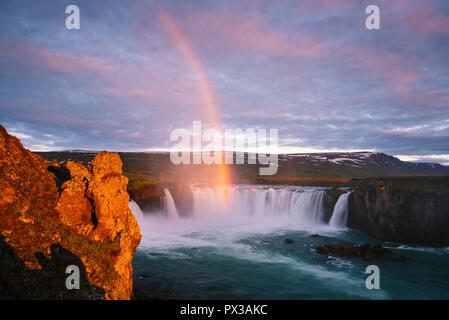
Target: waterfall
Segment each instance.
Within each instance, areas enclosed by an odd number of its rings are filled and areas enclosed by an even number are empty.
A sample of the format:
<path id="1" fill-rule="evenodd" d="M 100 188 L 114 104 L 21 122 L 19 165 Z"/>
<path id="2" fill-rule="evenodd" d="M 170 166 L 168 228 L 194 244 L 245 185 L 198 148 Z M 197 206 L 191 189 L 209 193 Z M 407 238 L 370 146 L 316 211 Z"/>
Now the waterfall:
<path id="1" fill-rule="evenodd" d="M 333 210 L 333 212 L 331 218 L 329 222 L 329 225 L 333 227 L 342 228 L 346 227 L 347 218 L 348 214 L 348 198 L 350 194 L 350 192 L 346 192 L 348 193 L 341 194 L 338 199 Z"/>
<path id="2" fill-rule="evenodd" d="M 280 187 L 241 185 L 233 185 L 226 188 L 227 197 L 223 197 L 222 187 L 201 187 L 191 186 L 193 197 L 193 216 L 199 218 L 205 216 L 209 217 L 213 216 L 240 217 L 254 217 L 258 219 L 271 218 L 287 218 L 299 227 L 325 225 L 324 200 L 326 189 L 322 188 L 284 186 Z M 345 227 L 348 213 L 348 193 L 341 194 L 338 199 L 329 222 L 329 226 L 340 228 Z M 168 188 L 164 188 L 163 211 L 169 219 L 177 219 L 179 215 L 173 198 Z M 129 206 L 138 221 L 142 220 L 143 214 L 136 202 L 130 199 Z"/>
<path id="3" fill-rule="evenodd" d="M 164 188 L 165 198 L 164 204 L 164 208 L 168 218 L 174 219 L 178 218 L 178 214 L 174 200 L 171 194 L 168 189 L 169 188 Z"/>
<path id="4" fill-rule="evenodd" d="M 137 221 L 139 221 L 143 220 L 143 214 L 139 206 L 135 201 L 131 199 L 129 202 L 129 207 L 131 210 L 133 214 Z"/>
<path id="5" fill-rule="evenodd" d="M 210 216 L 211 214 L 244 216 L 249 217 L 253 216 L 259 219 L 276 216 L 283 217 L 287 217 L 294 221 L 298 226 L 308 226 L 320 224 L 324 224 L 324 213 L 323 206 L 325 190 L 316 188 L 284 187 L 252 186 L 229 186 L 226 191 L 227 195 L 226 200 L 223 199 L 223 191 L 219 187 L 215 188 L 192 187 L 193 199 L 193 215 L 197 217 L 204 215 Z"/>

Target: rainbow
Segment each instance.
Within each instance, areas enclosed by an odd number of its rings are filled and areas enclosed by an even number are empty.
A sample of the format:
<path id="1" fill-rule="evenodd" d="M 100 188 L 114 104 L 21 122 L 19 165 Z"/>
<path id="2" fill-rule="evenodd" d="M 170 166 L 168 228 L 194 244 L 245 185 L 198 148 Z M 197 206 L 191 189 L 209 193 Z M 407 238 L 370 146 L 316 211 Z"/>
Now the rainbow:
<path id="1" fill-rule="evenodd" d="M 167 12 L 161 12 L 160 16 L 162 24 L 182 54 L 187 63 L 198 80 L 199 93 L 208 109 L 211 123 L 218 129 L 222 126 L 219 109 L 219 105 L 216 98 L 210 81 L 205 70 L 187 37 L 183 33 L 173 18 Z M 222 164 L 218 165 L 218 183 L 223 186 L 225 186 L 231 183 L 230 173 L 227 165 L 222 161 Z M 222 159 L 224 159 L 224 156 L 222 152 Z"/>

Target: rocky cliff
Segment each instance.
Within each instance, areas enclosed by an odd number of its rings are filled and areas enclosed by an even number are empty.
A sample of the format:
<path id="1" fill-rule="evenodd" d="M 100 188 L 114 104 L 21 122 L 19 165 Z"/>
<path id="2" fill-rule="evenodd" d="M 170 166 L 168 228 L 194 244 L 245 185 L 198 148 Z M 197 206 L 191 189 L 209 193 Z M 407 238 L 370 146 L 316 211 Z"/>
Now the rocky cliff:
<path id="1" fill-rule="evenodd" d="M 139 227 L 128 206 L 129 196 L 126 190 L 128 179 L 122 175 L 122 162 L 116 153 L 100 152 L 87 167 L 79 163 L 67 162 L 65 166 L 49 162 L 23 148 L 19 140 L 9 135 L 0 125 L 0 255 L 9 259 L 2 259 L 2 270 L 10 271 L 19 265 L 24 276 L 48 282 L 30 287 L 24 279 L 16 279 L 17 283 L 11 283 L 1 288 L 4 297 L 8 294 L 7 287 L 16 287 L 32 291 L 44 287 L 53 292 L 50 297 L 98 298 L 98 294 L 104 291 L 106 299 L 130 299 L 132 295 L 132 267 L 131 262 L 141 238 Z M 60 283 L 61 276 L 48 274 L 57 270 L 61 271 L 61 261 L 72 262 L 81 261 L 80 269 L 87 279 L 86 290 L 92 293 L 70 295 L 65 287 L 65 283 Z M 30 297 L 41 298 L 42 294 L 30 294 L 17 297 Z M 9 278 L 1 277 L 2 281 L 7 282 Z"/>
<path id="2" fill-rule="evenodd" d="M 156 182 L 150 182 L 138 183 L 141 181 L 132 181 L 128 186 L 128 192 L 130 196 L 139 206 L 145 212 L 161 210 L 162 206 L 162 199 L 164 195 L 163 187 L 162 183 Z"/>
<path id="3" fill-rule="evenodd" d="M 439 176 L 411 177 L 389 177 L 365 179 L 353 182 L 353 192 L 349 198 L 349 205 L 348 226 L 365 232 L 381 240 L 412 244 L 436 246 L 449 246 L 449 177 Z"/>

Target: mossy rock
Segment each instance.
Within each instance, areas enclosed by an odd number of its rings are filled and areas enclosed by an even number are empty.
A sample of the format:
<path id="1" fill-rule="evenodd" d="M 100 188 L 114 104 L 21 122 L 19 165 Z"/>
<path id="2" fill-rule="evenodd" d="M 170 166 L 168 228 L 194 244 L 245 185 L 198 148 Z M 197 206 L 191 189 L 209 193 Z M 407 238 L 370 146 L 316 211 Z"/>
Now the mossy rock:
<path id="1" fill-rule="evenodd" d="M 372 246 L 371 244 L 367 243 L 360 245 L 355 245 L 351 243 L 338 243 L 340 244 L 317 246 L 315 249 L 316 253 L 321 254 L 327 254 L 331 253 L 340 257 L 350 258 L 353 257 L 360 257 L 365 260 L 372 260 L 378 256 L 386 254 L 392 252 L 388 249 L 379 244 Z"/>

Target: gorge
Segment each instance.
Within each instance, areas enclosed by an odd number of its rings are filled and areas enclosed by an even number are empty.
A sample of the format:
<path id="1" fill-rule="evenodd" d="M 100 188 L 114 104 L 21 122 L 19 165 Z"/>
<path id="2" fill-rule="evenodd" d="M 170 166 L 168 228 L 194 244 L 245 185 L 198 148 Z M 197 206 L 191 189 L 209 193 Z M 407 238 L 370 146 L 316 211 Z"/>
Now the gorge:
<path id="1" fill-rule="evenodd" d="M 138 298 L 150 299 L 299 299 L 325 298 L 330 299 L 404 299 L 420 297 L 424 298 L 447 297 L 449 284 L 446 276 L 449 265 L 449 248 L 413 246 L 383 241 L 344 225 L 344 220 L 351 221 L 350 202 L 355 190 L 336 190 L 331 188 L 286 186 L 248 185 L 235 185 L 228 188 L 227 204 L 222 203 L 220 187 L 191 185 L 192 211 L 188 216 L 175 216 L 167 212 L 176 201 L 176 196 L 170 195 L 162 198 L 163 205 L 159 211 L 142 212 L 135 201 L 130 202 L 140 226 L 143 237 L 133 263 L 135 272 L 134 280 Z M 384 290 L 367 291 L 364 287 L 364 270 L 368 264 L 378 265 L 382 273 L 382 282 L 387 285 Z M 418 276 L 419 282 L 413 281 Z"/>
<path id="2" fill-rule="evenodd" d="M 105 152 L 84 154 L 70 153 L 64 155 L 65 159 L 43 158 L 23 148 L 18 139 L 11 136 L 0 127 L 0 207 L 2 214 L 0 218 L 0 297 L 12 299 L 80 299 L 247 298 L 404 298 L 408 297 L 402 287 L 407 286 L 416 291 L 423 290 L 424 297 L 441 297 L 447 295 L 446 271 L 449 266 L 448 227 L 449 188 L 446 176 L 393 176 L 377 178 L 334 180 L 331 185 L 326 185 L 326 180 L 315 180 L 313 187 L 281 183 L 236 183 L 225 187 L 206 183 L 158 177 L 147 179 L 145 175 L 130 173 L 129 155 Z M 385 270 L 384 278 L 393 283 L 388 290 L 368 293 L 360 286 L 367 260 L 373 260 Z M 64 287 L 65 267 L 73 264 L 80 267 L 82 290 L 70 291 Z M 339 247 L 351 250 L 370 248 L 391 253 L 382 256 L 338 254 Z M 419 268 L 424 286 L 411 282 L 401 275 L 413 276 Z M 76 161 L 75 157 L 83 157 L 89 161 Z M 327 248 L 320 254 L 316 248 Z M 121 158 L 125 159 L 125 173 Z"/>
<path id="3" fill-rule="evenodd" d="M 234 185 L 227 188 L 228 196 L 228 203 L 223 203 L 218 188 L 214 188 L 195 185 L 189 187 L 181 183 L 176 183 L 165 189 L 157 198 L 162 205 L 158 208 L 173 208 L 169 211 L 177 210 L 173 206 L 182 208 L 185 215 L 201 215 L 213 206 L 215 212 L 230 214 L 236 213 L 258 217 L 274 215 L 296 219 L 299 226 L 305 226 L 325 224 L 338 228 L 348 227 L 366 232 L 379 240 L 394 241 L 398 243 L 437 246 L 449 246 L 449 239 L 446 230 L 449 230 L 449 190 L 446 177 L 426 177 L 427 185 L 423 183 L 423 177 L 405 177 L 370 178 L 351 181 L 346 188 L 284 186 L 276 185 Z M 182 188 L 182 193 L 170 194 L 170 189 L 178 190 Z M 145 200 L 136 200 L 139 205 Z"/>

